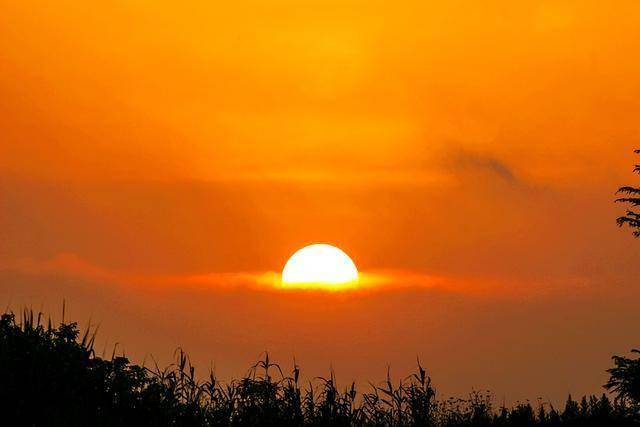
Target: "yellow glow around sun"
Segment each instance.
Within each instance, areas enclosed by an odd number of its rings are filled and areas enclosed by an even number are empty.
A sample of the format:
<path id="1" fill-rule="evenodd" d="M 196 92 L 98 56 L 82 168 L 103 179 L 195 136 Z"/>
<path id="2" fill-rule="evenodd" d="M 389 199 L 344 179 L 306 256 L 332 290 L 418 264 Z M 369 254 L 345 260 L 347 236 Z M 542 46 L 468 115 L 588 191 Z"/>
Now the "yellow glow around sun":
<path id="1" fill-rule="evenodd" d="M 288 260 L 282 272 L 282 285 L 286 288 L 318 288 L 330 290 L 335 290 L 355 287 L 358 282 L 358 271 L 354 263 L 346 253 L 336 247 L 326 244 L 312 244 L 297 251 Z"/>

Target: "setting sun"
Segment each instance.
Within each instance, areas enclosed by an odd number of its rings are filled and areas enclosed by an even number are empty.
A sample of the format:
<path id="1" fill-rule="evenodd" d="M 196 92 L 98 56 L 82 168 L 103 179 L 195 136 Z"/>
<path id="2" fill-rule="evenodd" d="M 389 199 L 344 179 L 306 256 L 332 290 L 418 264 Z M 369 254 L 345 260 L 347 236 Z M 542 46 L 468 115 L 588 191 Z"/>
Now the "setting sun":
<path id="1" fill-rule="evenodd" d="M 297 251 L 288 260 L 282 272 L 282 283 L 284 287 L 293 288 L 319 288 L 335 290 L 353 287 L 358 284 L 358 271 L 354 263 L 348 255 L 338 248 L 327 244 L 312 244 Z"/>

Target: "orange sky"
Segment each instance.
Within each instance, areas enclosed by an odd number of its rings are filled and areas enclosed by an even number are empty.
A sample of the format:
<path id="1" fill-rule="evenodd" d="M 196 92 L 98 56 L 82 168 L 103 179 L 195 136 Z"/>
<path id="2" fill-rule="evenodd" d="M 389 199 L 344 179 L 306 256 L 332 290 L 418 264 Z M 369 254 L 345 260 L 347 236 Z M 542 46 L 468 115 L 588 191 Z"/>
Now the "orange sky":
<path id="1" fill-rule="evenodd" d="M 487 387 L 511 399 L 562 398 L 565 393 L 599 392 L 611 354 L 640 345 L 640 315 L 633 301 L 640 297 L 638 242 L 613 222 L 623 208 L 612 204 L 616 187 L 634 182 L 632 149 L 639 147 L 640 79 L 640 3 L 631 1 L 606 6 L 599 2 L 358 2 L 250 2 L 234 4 L 127 1 L 93 5 L 67 0 L 44 5 L 0 0 L 0 303 L 29 304 L 57 312 L 64 296 L 77 316 L 101 321 L 103 339 L 120 343 L 137 362 L 150 352 L 163 361 L 181 344 L 202 367 L 214 359 L 221 375 L 239 375 L 265 348 L 287 361 L 294 354 L 311 375 L 321 375 L 331 363 L 344 381 L 383 378 L 387 362 L 403 376 L 419 354 L 445 392 L 457 393 Z M 262 283 L 298 248 L 315 241 L 332 242 L 346 251 L 363 272 L 387 276 L 385 286 L 339 295 L 310 292 L 279 292 Z"/>

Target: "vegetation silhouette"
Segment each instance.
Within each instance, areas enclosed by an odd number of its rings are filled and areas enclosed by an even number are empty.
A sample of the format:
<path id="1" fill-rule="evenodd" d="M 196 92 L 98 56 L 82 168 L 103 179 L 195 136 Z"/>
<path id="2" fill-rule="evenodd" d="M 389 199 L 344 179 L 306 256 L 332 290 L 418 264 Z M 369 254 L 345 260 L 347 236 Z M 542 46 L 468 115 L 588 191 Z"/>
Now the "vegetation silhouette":
<path id="1" fill-rule="evenodd" d="M 579 403 L 569 396 L 562 411 L 549 403 L 537 402 L 535 409 L 531 402 L 519 403 L 510 408 L 504 406 L 496 407 L 489 392 L 473 392 L 466 398 L 436 400 L 436 392 L 426 371 L 418 361 L 415 373 L 396 384 L 388 377 L 381 385 L 371 385 L 368 391 L 359 394 L 354 383 L 339 389 L 334 374 L 318 378 L 304 385 L 300 384 L 300 369 L 296 364 L 288 375 L 266 355 L 242 379 L 221 383 L 212 371 L 205 380 L 198 380 L 187 355 L 180 349 L 176 350 L 176 362 L 166 368 L 138 366 L 113 352 L 110 358 L 98 357 L 94 351 L 95 331 L 80 335 L 76 322 L 63 322 L 55 327 L 50 318 L 45 322 L 42 314 L 24 309 L 17 318 L 10 310 L 0 316 L 0 410 L 7 425 L 27 426 L 261 426 L 427 426 L 431 427 L 478 426 L 640 426 L 640 359 L 614 356 L 609 380 L 605 386 L 614 396 L 613 402 L 605 395 L 583 397 Z"/>
<path id="2" fill-rule="evenodd" d="M 617 224 L 621 227 L 626 225 L 634 230 L 632 234 L 636 237 L 640 237 L 640 214 L 632 210 L 634 208 L 640 205 L 640 188 L 629 186 L 621 186 L 615 194 L 623 194 L 627 196 L 614 200 L 618 203 L 624 203 L 630 205 L 630 207 L 626 212 L 626 214 L 617 218 Z M 640 173 L 640 164 L 636 164 L 634 167 L 633 172 Z M 634 150 L 634 153 L 640 154 L 640 150 Z"/>

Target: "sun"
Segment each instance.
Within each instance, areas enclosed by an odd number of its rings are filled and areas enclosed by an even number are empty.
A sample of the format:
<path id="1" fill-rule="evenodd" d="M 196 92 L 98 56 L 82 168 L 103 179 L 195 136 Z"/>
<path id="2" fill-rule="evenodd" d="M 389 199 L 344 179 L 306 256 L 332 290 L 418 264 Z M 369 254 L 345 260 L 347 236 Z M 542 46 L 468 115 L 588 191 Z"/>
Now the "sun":
<path id="1" fill-rule="evenodd" d="M 286 263 L 282 272 L 282 285 L 286 288 L 317 288 L 329 290 L 339 290 L 356 287 L 358 283 L 358 271 L 354 263 L 348 255 L 337 247 L 326 244 L 312 244 L 301 249 L 294 253 Z"/>

